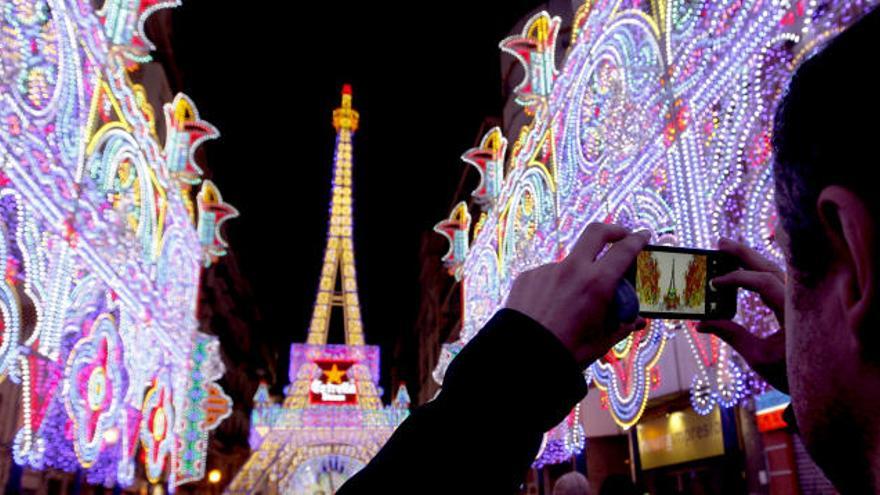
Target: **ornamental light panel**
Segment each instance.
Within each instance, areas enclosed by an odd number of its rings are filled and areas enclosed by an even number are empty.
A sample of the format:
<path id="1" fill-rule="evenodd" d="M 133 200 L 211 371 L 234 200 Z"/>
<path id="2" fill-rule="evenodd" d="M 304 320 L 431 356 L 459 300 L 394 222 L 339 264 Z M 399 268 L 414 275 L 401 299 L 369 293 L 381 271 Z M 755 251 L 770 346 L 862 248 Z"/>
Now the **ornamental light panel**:
<path id="1" fill-rule="evenodd" d="M 774 243 L 776 214 L 773 203 L 771 130 L 775 107 L 797 65 L 874 5 L 874 1 L 745 0 L 734 2 L 675 0 L 628 1 L 598 0 L 584 2 L 571 21 L 571 46 L 559 65 L 554 59 L 561 20 L 542 11 L 527 22 L 521 34 L 501 41 L 501 49 L 513 55 L 525 68 L 525 78 L 515 90 L 515 100 L 533 120 L 522 128 L 504 130 L 516 139 L 509 146 L 494 128 L 479 148 L 465 153 L 465 162 L 478 168 L 483 180 L 474 195 L 483 212 L 472 229 L 459 211 L 437 227 L 454 243 L 445 259 L 451 272 L 462 279 L 463 327 L 459 341 L 444 345 L 435 377 L 440 382 L 450 361 L 500 307 L 517 275 L 530 267 L 562 259 L 590 222 L 612 222 L 656 232 L 652 243 L 711 249 L 720 235 L 743 241 L 780 264 L 783 258 Z M 654 320 L 644 331 L 637 331 L 588 368 L 587 376 L 602 393 L 602 401 L 618 424 L 627 429 L 639 420 L 652 389 L 661 379 L 655 367 L 670 337 L 688 341 L 698 368 L 690 383 L 694 410 L 705 415 L 718 405 L 730 407 L 763 385 L 732 350 L 713 336 L 698 334 L 691 323 Z M 563 460 L 581 449 L 582 436 L 569 418 L 549 435 L 542 452 Z M 776 328 L 775 319 L 751 296 L 742 293 L 738 320 L 762 336 Z M 460 242 L 449 231 L 457 225 L 471 236 Z"/>
<path id="2" fill-rule="evenodd" d="M 377 384 L 379 380 L 379 347 L 365 344 L 357 289 L 352 230 L 352 193 L 353 137 L 359 123 L 359 113 L 352 108 L 352 89 L 347 84 L 343 89 L 341 106 L 333 112 L 333 125 L 337 132 L 328 231 L 319 283 L 306 343 L 292 345 L 289 373 L 290 384 L 286 389 L 283 404 L 272 404 L 266 384 L 262 384 L 255 395 L 251 426 L 251 445 L 253 453 L 228 487 L 226 494 L 270 493 L 297 494 L 334 493 L 345 481 L 369 462 L 409 413 L 410 400 L 405 387 L 401 385 L 391 405 L 383 406 Z M 340 308 L 343 316 L 345 343 L 327 343 L 333 308 Z"/>
<path id="3" fill-rule="evenodd" d="M 147 88 L 130 80 L 154 47 L 143 33 L 144 22 L 155 10 L 179 5 L 177 1 L 107 0 L 98 11 L 86 0 L 9 0 L 0 5 L 0 258 L 4 275 L 0 282 L 0 375 L 21 385 L 20 425 L 12 447 L 15 462 L 28 468 L 84 472 L 86 481 L 107 486 L 132 484 L 140 461 L 150 482 L 167 484 L 169 490 L 204 476 L 208 432 L 231 413 L 231 401 L 215 382 L 223 375 L 216 338 L 197 332 L 196 310 L 201 270 L 226 252 L 220 225 L 237 214 L 210 181 L 203 181 L 193 153 L 203 141 L 218 137 L 217 129 L 203 121 L 191 100 L 181 93 L 156 113 L 147 99 Z M 164 144 L 157 132 L 158 119 L 164 119 Z"/>

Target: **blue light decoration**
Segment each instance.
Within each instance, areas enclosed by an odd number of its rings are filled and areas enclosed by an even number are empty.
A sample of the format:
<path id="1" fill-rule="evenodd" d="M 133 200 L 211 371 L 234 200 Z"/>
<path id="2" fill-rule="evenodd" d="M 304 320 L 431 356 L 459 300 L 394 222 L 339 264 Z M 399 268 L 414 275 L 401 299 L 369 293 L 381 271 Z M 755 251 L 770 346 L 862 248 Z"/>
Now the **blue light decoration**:
<path id="1" fill-rule="evenodd" d="M 207 433 L 231 412 L 231 401 L 214 382 L 224 373 L 215 338 L 197 332 L 196 308 L 201 270 L 226 252 L 219 228 L 223 222 L 238 215 L 209 181 L 203 181 L 193 153 L 202 142 L 219 136 L 186 96 L 179 95 L 157 112 L 148 102 L 146 89 L 129 78 L 150 58 L 151 43 L 143 34 L 144 21 L 155 11 L 180 4 L 175 0 L 108 0 L 96 11 L 92 2 L 77 0 L 9 0 L 0 7 L 0 192 L 0 373 L 22 386 L 20 427 L 12 448 L 15 463 L 34 469 L 82 470 L 90 483 L 129 485 L 134 481 L 139 450 L 144 449 L 148 478 L 173 488 L 203 476 Z M 157 113 L 166 120 L 164 144 L 157 133 Z"/>
<path id="2" fill-rule="evenodd" d="M 447 254 L 443 256 L 442 260 L 444 264 L 448 269 L 449 273 L 460 280 L 461 276 L 461 268 L 467 256 L 469 248 L 469 233 L 471 222 L 471 217 L 467 208 L 467 204 L 463 202 L 459 202 L 453 210 L 448 219 L 439 223 L 434 227 L 434 231 L 446 237 L 450 244 Z"/>
<path id="3" fill-rule="evenodd" d="M 523 65 L 525 78 L 515 89 L 515 100 L 533 120 L 519 129 L 505 129 L 507 136 L 517 136 L 510 146 L 495 147 L 503 156 L 492 156 L 506 164 L 498 193 L 483 191 L 487 173 L 474 196 L 483 211 L 473 229 L 466 258 L 456 260 L 463 293 L 463 323 L 459 341 L 444 344 L 435 376 L 439 383 L 456 352 L 473 337 L 503 303 L 515 277 L 531 267 L 563 259 L 589 222 L 605 222 L 654 231 L 653 244 L 710 248 L 722 236 L 745 242 L 781 265 L 783 257 L 775 243 L 776 214 L 773 202 L 771 133 L 774 108 L 798 64 L 877 3 L 873 0 L 819 2 L 814 0 L 711 2 L 700 0 L 654 0 L 638 2 L 591 0 L 583 2 L 571 21 L 571 44 L 560 66 L 554 60 L 561 19 L 541 11 L 526 22 L 521 33 L 499 44 Z M 696 412 L 706 414 L 719 405 L 725 408 L 767 388 L 735 352 L 715 337 L 698 333 L 692 323 L 654 320 L 590 366 L 587 375 L 602 395 L 601 400 L 619 426 L 629 428 L 640 419 L 652 389 L 661 380 L 655 367 L 671 337 L 687 340 L 697 367 L 692 383 L 691 400 Z M 760 336 L 777 330 L 775 319 L 752 294 L 740 294 L 738 321 Z M 548 440 L 545 452 L 559 452 Z M 570 444 L 569 457 L 581 448 Z M 566 437 L 553 430 L 547 437 Z M 566 431 L 568 419 L 557 428 Z M 535 465 L 549 462 L 540 456 Z"/>
<path id="4" fill-rule="evenodd" d="M 476 202 L 490 209 L 494 206 L 501 192 L 504 180 L 504 160 L 508 143 L 499 127 L 493 127 L 481 140 L 480 146 L 471 149 L 464 153 L 461 158 L 464 162 L 474 166 L 480 177 L 480 183 L 472 194 Z"/>
<path id="5" fill-rule="evenodd" d="M 89 468 L 97 460 L 104 442 L 103 436 L 113 425 L 122 408 L 123 392 L 128 386 L 124 365 L 122 361 L 122 345 L 112 316 L 103 313 L 92 325 L 89 335 L 75 344 L 68 357 L 62 394 L 65 398 L 65 405 L 69 415 L 73 421 L 73 430 L 77 433 L 73 443 L 75 452 L 83 467 Z"/>

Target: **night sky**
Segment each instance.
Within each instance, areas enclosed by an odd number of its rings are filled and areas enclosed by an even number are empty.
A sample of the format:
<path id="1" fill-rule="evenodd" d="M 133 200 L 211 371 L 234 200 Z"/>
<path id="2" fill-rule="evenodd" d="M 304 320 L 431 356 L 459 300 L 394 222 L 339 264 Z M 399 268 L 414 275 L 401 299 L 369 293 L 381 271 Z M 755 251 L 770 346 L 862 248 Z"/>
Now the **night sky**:
<path id="1" fill-rule="evenodd" d="M 327 228 L 331 165 L 335 134 L 330 114 L 339 104 L 341 85 L 347 82 L 354 86 L 354 106 L 362 116 L 354 147 L 355 252 L 364 326 L 368 343 L 382 345 L 383 384 L 387 388 L 395 336 L 412 330 L 418 306 L 418 253 L 421 234 L 447 215 L 464 165 L 458 157 L 474 143 L 484 118 L 501 114 L 501 81 L 498 43 L 538 1 L 498 0 L 478 2 L 410 3 L 401 8 L 381 2 L 219 2 L 208 0 L 188 0 L 173 12 L 173 51 L 182 76 L 182 88 L 196 102 L 203 118 L 217 126 L 222 138 L 204 145 L 210 177 L 218 184 L 225 200 L 240 209 L 241 217 L 227 223 L 226 236 L 239 260 L 241 270 L 253 287 L 261 318 L 250 331 L 278 353 L 278 379 L 286 382 L 288 344 L 304 340 L 315 296 Z"/>

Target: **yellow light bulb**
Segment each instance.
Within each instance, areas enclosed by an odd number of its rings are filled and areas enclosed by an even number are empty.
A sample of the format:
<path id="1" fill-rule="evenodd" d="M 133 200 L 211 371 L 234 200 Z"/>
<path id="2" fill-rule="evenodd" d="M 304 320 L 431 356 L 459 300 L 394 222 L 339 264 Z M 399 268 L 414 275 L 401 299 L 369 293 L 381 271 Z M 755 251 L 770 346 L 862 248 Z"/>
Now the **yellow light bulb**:
<path id="1" fill-rule="evenodd" d="M 220 470 L 215 468 L 211 470 L 208 474 L 208 481 L 213 484 L 219 483 L 219 482 L 222 478 L 222 474 Z"/>

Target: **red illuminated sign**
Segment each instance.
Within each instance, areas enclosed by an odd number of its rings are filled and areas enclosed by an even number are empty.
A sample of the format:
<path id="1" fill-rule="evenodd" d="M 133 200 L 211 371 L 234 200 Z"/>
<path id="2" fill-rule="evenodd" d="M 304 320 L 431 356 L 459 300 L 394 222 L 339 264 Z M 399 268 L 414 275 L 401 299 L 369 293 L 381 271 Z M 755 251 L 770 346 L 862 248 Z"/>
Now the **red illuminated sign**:
<path id="1" fill-rule="evenodd" d="M 314 362 L 321 369 L 321 375 L 313 379 L 310 385 L 310 404 L 357 404 L 357 392 L 355 384 L 348 375 L 348 371 L 354 363 L 350 361 L 343 361 L 323 360 Z"/>
<path id="2" fill-rule="evenodd" d="M 778 408 L 773 410 L 762 412 L 756 415 L 757 424 L 759 432 L 766 432 L 785 428 L 787 424 L 783 418 L 784 408 Z"/>

